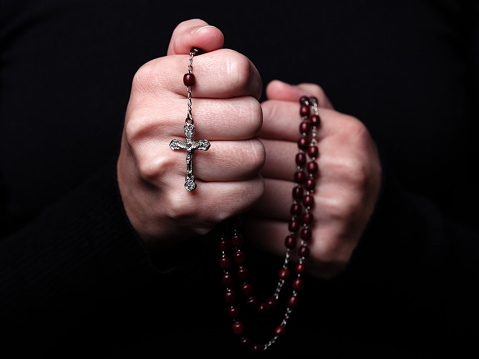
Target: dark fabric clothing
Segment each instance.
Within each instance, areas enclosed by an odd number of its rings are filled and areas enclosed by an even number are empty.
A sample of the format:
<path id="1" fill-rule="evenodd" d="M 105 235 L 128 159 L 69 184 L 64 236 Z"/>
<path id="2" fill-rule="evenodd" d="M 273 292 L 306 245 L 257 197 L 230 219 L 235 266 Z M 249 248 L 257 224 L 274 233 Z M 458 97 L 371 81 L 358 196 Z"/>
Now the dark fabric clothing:
<path id="1" fill-rule="evenodd" d="M 321 85 L 337 110 L 355 116 L 366 125 L 379 149 L 384 173 L 380 198 L 373 217 L 346 271 L 332 280 L 307 279 L 299 308 L 293 314 L 284 337 L 265 353 L 265 357 L 378 358 L 425 358 L 448 354 L 452 357 L 478 357 L 478 337 L 479 231 L 476 218 L 479 193 L 477 186 L 479 50 L 478 5 L 476 1 L 430 0 L 351 0 L 287 2 L 240 2 L 221 5 L 187 1 L 172 4 L 160 1 L 0 0 L 0 356 L 74 358 L 94 354 L 108 358 L 127 356 L 142 357 L 206 355 L 232 357 L 246 357 L 230 329 L 219 278 L 218 257 L 214 235 L 196 239 L 153 257 L 137 238 L 126 217 L 116 183 L 115 164 L 133 75 L 144 62 L 165 55 L 171 33 L 180 21 L 199 17 L 225 32 L 225 46 L 247 55 L 260 71 L 264 84 L 276 78 L 290 83 L 311 82 Z M 261 290 L 271 294 L 280 260 L 250 249 L 248 258 Z M 276 318 L 252 322 L 253 330 L 268 339 Z"/>

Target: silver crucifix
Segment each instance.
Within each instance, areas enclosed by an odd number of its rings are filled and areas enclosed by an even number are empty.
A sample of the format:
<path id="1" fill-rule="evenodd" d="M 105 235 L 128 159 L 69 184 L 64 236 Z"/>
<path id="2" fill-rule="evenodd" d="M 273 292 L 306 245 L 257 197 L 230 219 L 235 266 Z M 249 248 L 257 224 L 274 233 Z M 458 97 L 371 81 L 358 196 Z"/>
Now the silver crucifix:
<path id="1" fill-rule="evenodd" d="M 184 127 L 186 142 L 183 142 L 175 139 L 171 141 L 169 145 L 172 150 L 186 150 L 187 152 L 186 163 L 187 161 L 187 170 L 184 187 L 189 191 L 195 190 L 196 186 L 195 178 L 193 174 L 193 156 L 194 150 L 202 150 L 206 151 L 210 148 L 210 144 L 207 140 L 193 141 L 194 131 L 194 127 L 192 123 L 187 123 Z"/>

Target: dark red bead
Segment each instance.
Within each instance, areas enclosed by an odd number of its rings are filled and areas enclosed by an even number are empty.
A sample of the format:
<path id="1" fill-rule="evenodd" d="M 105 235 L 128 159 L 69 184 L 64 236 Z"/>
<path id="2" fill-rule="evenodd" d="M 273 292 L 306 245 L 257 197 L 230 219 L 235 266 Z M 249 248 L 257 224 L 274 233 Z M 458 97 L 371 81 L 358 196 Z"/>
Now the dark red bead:
<path id="1" fill-rule="evenodd" d="M 200 48 L 196 47 L 193 47 L 190 51 L 191 54 L 192 52 L 194 57 L 195 56 L 200 55 L 205 53 L 205 51 Z"/>
<path id="2" fill-rule="evenodd" d="M 236 299 L 236 294 L 234 290 L 227 290 L 224 294 L 224 298 L 225 302 L 229 303 L 233 303 Z"/>
<path id="3" fill-rule="evenodd" d="M 303 287 L 304 282 L 303 279 L 299 278 L 295 278 L 292 283 L 292 288 L 295 290 L 301 290 Z"/>
<path id="4" fill-rule="evenodd" d="M 315 161 L 311 161 L 307 164 L 306 168 L 307 170 L 310 174 L 314 174 L 318 172 L 318 165 Z"/>
<path id="5" fill-rule="evenodd" d="M 274 336 L 280 336 L 284 335 L 285 331 L 285 326 L 279 325 L 275 328 L 274 334 L 276 335 Z"/>
<path id="6" fill-rule="evenodd" d="M 235 335 L 243 335 L 245 330 L 244 326 L 241 322 L 237 322 L 232 325 L 232 328 Z"/>
<path id="7" fill-rule="evenodd" d="M 296 203 L 295 203 L 291 205 L 290 210 L 290 214 L 294 216 L 300 215 L 302 212 L 302 206 Z M 303 196 L 299 197 L 300 198 Z"/>
<path id="8" fill-rule="evenodd" d="M 306 181 L 306 175 L 304 171 L 296 171 L 294 177 L 294 181 L 297 183 L 302 183 Z"/>
<path id="9" fill-rule="evenodd" d="M 301 96 L 299 100 L 300 104 L 303 105 L 309 105 L 309 98 L 306 96 Z"/>
<path id="10" fill-rule="evenodd" d="M 243 264 L 245 261 L 246 257 L 244 253 L 245 252 L 240 251 L 236 251 L 234 254 L 233 259 L 234 257 L 234 262 L 237 264 Z"/>
<path id="11" fill-rule="evenodd" d="M 237 247 L 242 245 L 243 243 L 243 238 L 241 234 L 237 233 L 231 237 L 231 243 L 235 246 Z"/>
<path id="12" fill-rule="evenodd" d="M 288 269 L 283 268 L 279 270 L 278 276 L 280 279 L 284 279 L 285 280 L 289 278 L 290 273 Z"/>
<path id="13" fill-rule="evenodd" d="M 302 199 L 304 194 L 304 191 L 302 187 L 297 186 L 293 188 L 292 195 L 294 199 Z"/>
<path id="14" fill-rule="evenodd" d="M 233 276 L 229 273 L 227 272 L 222 275 L 222 284 L 227 287 L 229 287 L 233 285 L 234 280 Z"/>
<path id="15" fill-rule="evenodd" d="M 298 255 L 301 257 L 305 258 L 309 256 L 310 251 L 308 246 L 301 246 L 298 250 Z"/>
<path id="16" fill-rule="evenodd" d="M 225 269 L 229 268 L 231 265 L 231 260 L 230 258 L 225 256 L 226 257 L 221 257 L 219 261 L 220 268 Z"/>
<path id="17" fill-rule="evenodd" d="M 190 73 L 186 73 L 185 75 L 184 73 L 183 81 L 186 87 L 187 86 L 193 86 L 195 82 L 195 78 L 194 74 Z"/>
<path id="18" fill-rule="evenodd" d="M 309 141 L 307 137 L 305 136 L 301 136 L 298 140 L 298 147 L 303 150 L 306 150 L 309 146 Z"/>
<path id="19" fill-rule="evenodd" d="M 252 346 L 252 342 L 250 338 L 246 337 L 242 337 L 240 341 L 240 345 L 245 348 L 250 348 Z"/>
<path id="20" fill-rule="evenodd" d="M 276 297 L 273 296 L 269 298 L 268 299 L 266 303 L 272 308 L 275 308 L 276 307 L 278 303 L 278 299 Z"/>
<path id="21" fill-rule="evenodd" d="M 248 283 L 244 283 L 241 287 L 241 293 L 246 297 L 250 297 L 253 293 L 253 289 L 252 285 Z"/>
<path id="22" fill-rule="evenodd" d="M 253 308 L 257 308 L 258 306 L 258 299 L 256 297 L 252 296 L 250 297 L 246 300 L 246 304 L 250 307 Z"/>
<path id="23" fill-rule="evenodd" d="M 303 200 L 303 204 L 306 206 L 311 207 L 314 205 L 314 197 L 310 195 L 305 195 L 307 196 L 304 196 Z"/>
<path id="24" fill-rule="evenodd" d="M 304 186 L 307 190 L 314 190 L 315 188 L 315 184 L 316 186 L 315 180 L 313 178 L 309 178 L 305 181 Z"/>
<path id="25" fill-rule="evenodd" d="M 228 313 L 229 317 L 233 319 L 237 319 L 240 315 L 239 309 L 237 307 L 233 306 L 232 306 L 228 309 Z"/>
<path id="26" fill-rule="evenodd" d="M 299 300 L 297 296 L 293 295 L 294 296 L 290 296 L 288 299 L 287 305 L 290 307 L 296 307 L 298 304 Z"/>
<path id="27" fill-rule="evenodd" d="M 294 238 L 294 237 L 290 235 L 286 237 L 285 242 L 285 246 L 288 248 L 295 248 L 296 246 L 296 238 Z"/>
<path id="28" fill-rule="evenodd" d="M 309 96 L 309 101 L 312 105 L 316 104 L 317 106 L 319 103 L 317 97 L 313 96 L 311 96 L 310 98 Z"/>
<path id="29" fill-rule="evenodd" d="M 229 249 L 230 245 L 229 247 L 229 242 L 223 239 L 219 241 L 219 248 L 221 251 L 225 251 Z"/>
<path id="30" fill-rule="evenodd" d="M 309 132 L 311 128 L 310 123 L 306 121 L 302 121 L 300 125 L 299 130 L 301 134 L 305 134 Z"/>
<path id="31" fill-rule="evenodd" d="M 237 270 L 237 276 L 240 280 L 244 281 L 248 279 L 249 273 L 247 268 L 243 267 L 239 267 Z"/>
<path id="32" fill-rule="evenodd" d="M 320 124 L 321 120 L 319 116 L 314 114 L 315 115 L 310 116 L 310 121 L 313 126 L 318 127 Z"/>
<path id="33" fill-rule="evenodd" d="M 307 151 L 308 155 L 312 158 L 314 158 L 318 157 L 319 153 L 319 148 L 316 146 L 309 146 L 309 147 Z"/>
<path id="34" fill-rule="evenodd" d="M 300 232 L 300 236 L 302 239 L 307 241 L 311 239 L 312 235 L 312 232 L 310 228 L 305 228 L 303 227 Z"/>
<path id="35" fill-rule="evenodd" d="M 254 344 L 252 348 L 252 352 L 256 354 L 261 353 L 259 352 L 263 352 L 264 348 L 263 345 L 259 344 Z"/>
<path id="36" fill-rule="evenodd" d="M 290 232 L 294 232 L 293 233 L 298 231 L 300 227 L 300 223 L 299 221 L 291 220 L 288 227 Z"/>
<path id="37" fill-rule="evenodd" d="M 305 269 L 305 267 L 303 263 L 298 263 L 300 264 L 297 264 L 295 268 L 296 272 L 296 273 L 300 274 L 304 273 Z"/>
<path id="38" fill-rule="evenodd" d="M 257 312 L 260 314 L 264 314 L 269 312 L 271 308 L 271 306 L 267 303 L 261 303 L 258 305 Z"/>
<path id="39" fill-rule="evenodd" d="M 310 113 L 310 107 L 307 105 L 301 105 L 300 108 L 300 115 L 303 116 L 308 116 Z"/>
<path id="40" fill-rule="evenodd" d="M 304 213 L 301 218 L 302 223 L 308 225 L 312 223 L 314 219 L 314 217 L 312 213 L 308 212 L 309 213 Z"/>
<path id="41" fill-rule="evenodd" d="M 295 159 L 297 164 L 301 166 L 305 164 L 306 162 L 306 155 L 303 153 L 301 152 L 297 154 Z"/>

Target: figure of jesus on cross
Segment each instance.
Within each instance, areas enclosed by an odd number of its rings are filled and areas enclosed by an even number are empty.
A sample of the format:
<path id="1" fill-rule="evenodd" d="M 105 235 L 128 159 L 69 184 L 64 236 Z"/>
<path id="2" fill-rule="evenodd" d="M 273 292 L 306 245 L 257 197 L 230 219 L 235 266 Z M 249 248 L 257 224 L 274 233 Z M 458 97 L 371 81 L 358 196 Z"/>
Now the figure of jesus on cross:
<path id="1" fill-rule="evenodd" d="M 186 163 L 187 161 L 187 170 L 184 187 L 189 191 L 195 190 L 196 186 L 195 178 L 193 174 L 193 154 L 196 149 L 207 151 L 210 147 L 210 143 L 206 140 L 195 141 L 193 140 L 194 134 L 194 127 L 192 123 L 187 123 L 184 127 L 186 142 L 184 142 L 174 139 L 171 141 L 169 145 L 172 150 L 186 150 L 187 152 Z"/>

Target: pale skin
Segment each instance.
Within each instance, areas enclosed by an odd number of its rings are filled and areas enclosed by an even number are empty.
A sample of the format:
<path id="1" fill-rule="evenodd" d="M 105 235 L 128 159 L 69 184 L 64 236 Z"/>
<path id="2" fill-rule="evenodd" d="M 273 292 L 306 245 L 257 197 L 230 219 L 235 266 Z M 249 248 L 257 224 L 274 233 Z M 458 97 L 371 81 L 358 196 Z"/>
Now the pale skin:
<path id="1" fill-rule="evenodd" d="M 149 247 L 160 250 L 199 235 L 205 235 L 224 219 L 251 211 L 244 233 L 248 240 L 264 250 L 280 255 L 285 254 L 284 240 L 290 215 L 292 180 L 295 169 L 299 120 L 299 98 L 304 95 L 318 97 L 322 122 L 318 132 L 319 168 L 315 198 L 313 234 L 307 266 L 309 272 L 316 276 L 326 278 L 336 275 L 346 266 L 373 212 L 380 188 L 381 169 L 375 145 L 364 125 L 356 118 L 337 112 L 319 86 L 312 84 L 289 85 L 275 80 L 266 87 L 267 102 L 259 103 L 262 87 L 260 75 L 252 63 L 244 56 L 232 50 L 222 48 L 224 39 L 220 30 L 197 18 L 179 24 L 173 33 L 166 56 L 146 63 L 135 75 L 126 116 L 121 150 L 117 165 L 119 187 L 126 212 L 134 228 Z M 183 187 L 186 169 L 184 151 L 172 151 L 168 145 L 172 139 L 184 140 L 183 126 L 186 115 L 186 88 L 181 80 L 187 69 L 189 50 L 197 46 L 208 52 L 194 58 L 193 69 L 197 81 L 193 88 L 193 116 L 195 120 L 195 138 L 208 140 L 211 144 L 209 151 L 195 151 L 194 167 L 197 189 L 191 193 Z"/>

